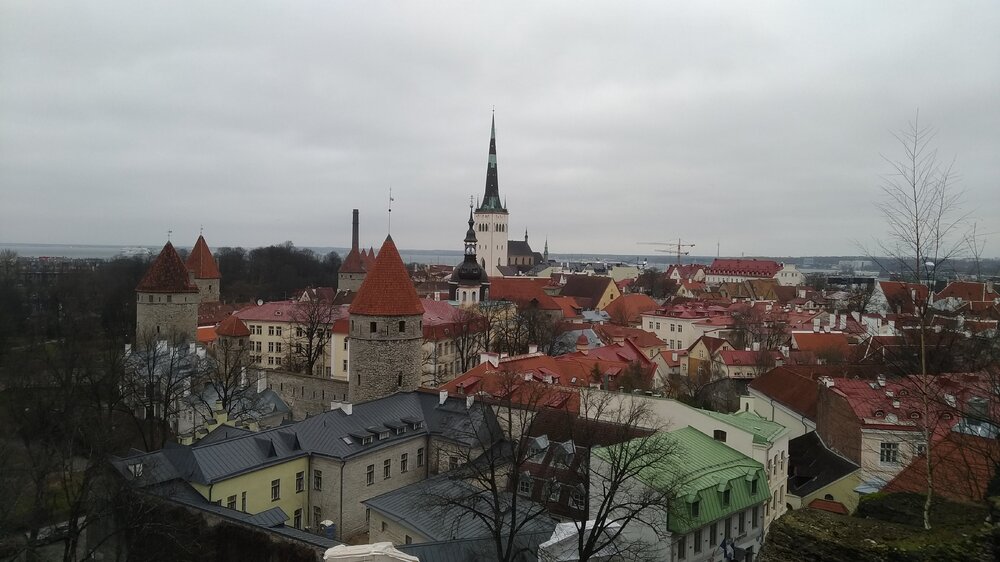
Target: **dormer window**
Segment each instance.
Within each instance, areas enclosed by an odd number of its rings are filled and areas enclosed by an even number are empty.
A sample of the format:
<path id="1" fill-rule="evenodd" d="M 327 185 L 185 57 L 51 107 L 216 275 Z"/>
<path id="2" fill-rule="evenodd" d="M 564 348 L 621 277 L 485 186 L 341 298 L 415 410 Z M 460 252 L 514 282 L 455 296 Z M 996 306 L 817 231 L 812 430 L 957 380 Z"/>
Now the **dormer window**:
<path id="1" fill-rule="evenodd" d="M 128 467 L 129 472 L 131 473 L 133 477 L 138 478 L 143 475 L 143 464 L 139 463 L 135 463 L 133 464 L 129 464 Z"/>
<path id="2" fill-rule="evenodd" d="M 722 501 L 724 506 L 726 506 L 730 505 L 731 495 L 731 490 L 727 488 L 727 489 L 722 492 Z"/>
<path id="3" fill-rule="evenodd" d="M 396 435 L 400 435 L 404 433 L 406 430 L 405 426 L 401 426 L 403 427 L 399 427 L 395 428 L 395 433 Z"/>
<path id="4" fill-rule="evenodd" d="M 750 485 L 750 489 L 751 495 L 756 495 L 758 491 L 758 479 L 755 477 L 751 480 Z"/>
<path id="5" fill-rule="evenodd" d="M 374 441 L 372 436 L 366 436 L 362 438 L 362 444 L 365 445 L 370 444 Z"/>
<path id="6" fill-rule="evenodd" d="M 381 440 L 388 439 L 390 434 L 389 431 L 381 431 L 383 432 L 379 432 L 378 436 L 379 440 Z"/>
<path id="7" fill-rule="evenodd" d="M 727 436 L 726 431 L 722 430 L 714 430 L 713 435 L 713 439 L 724 443 L 726 442 Z"/>
<path id="8" fill-rule="evenodd" d="M 694 518 L 698 518 L 700 515 L 700 499 L 690 503 L 691 516 Z"/>

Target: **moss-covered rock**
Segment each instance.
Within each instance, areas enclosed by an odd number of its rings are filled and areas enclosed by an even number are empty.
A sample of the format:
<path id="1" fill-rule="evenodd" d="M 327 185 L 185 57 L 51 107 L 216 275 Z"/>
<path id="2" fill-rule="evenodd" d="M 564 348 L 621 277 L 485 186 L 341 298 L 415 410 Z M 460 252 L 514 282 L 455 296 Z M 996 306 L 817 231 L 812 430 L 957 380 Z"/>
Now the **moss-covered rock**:
<path id="1" fill-rule="evenodd" d="M 790 512 L 772 524 L 759 559 L 763 562 L 820 560 L 838 562 L 953 561 L 991 561 L 1000 559 L 1000 531 L 996 525 L 987 521 L 987 508 L 941 501 L 934 505 L 931 530 L 924 530 L 922 522 L 923 497 L 916 494 L 891 494 L 868 497 L 862 502 L 855 516 L 845 516 L 809 509 Z"/>

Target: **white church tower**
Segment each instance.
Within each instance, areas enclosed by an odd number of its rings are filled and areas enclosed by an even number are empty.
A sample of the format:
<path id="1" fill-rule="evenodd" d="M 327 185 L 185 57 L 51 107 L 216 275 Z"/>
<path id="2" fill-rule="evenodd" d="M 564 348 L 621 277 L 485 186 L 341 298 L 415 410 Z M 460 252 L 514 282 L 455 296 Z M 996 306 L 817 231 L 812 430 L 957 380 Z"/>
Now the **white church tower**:
<path id="1" fill-rule="evenodd" d="M 499 196 L 497 174 L 497 162 L 495 132 L 495 116 L 491 124 L 491 131 L 485 193 L 480 205 L 475 211 L 474 216 L 477 244 L 477 253 L 481 265 L 490 277 L 503 275 L 497 266 L 508 266 L 508 237 L 507 233 L 508 219 L 508 213 Z"/>

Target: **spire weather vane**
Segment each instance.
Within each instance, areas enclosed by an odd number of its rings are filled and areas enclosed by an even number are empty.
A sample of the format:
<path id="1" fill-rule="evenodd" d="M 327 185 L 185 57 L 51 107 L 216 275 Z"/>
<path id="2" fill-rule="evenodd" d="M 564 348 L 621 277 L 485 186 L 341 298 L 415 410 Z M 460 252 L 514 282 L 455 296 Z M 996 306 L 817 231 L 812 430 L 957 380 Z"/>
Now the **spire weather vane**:
<path id="1" fill-rule="evenodd" d="M 387 230 L 390 235 L 391 233 L 391 219 L 392 203 L 394 199 L 392 195 L 392 189 L 390 184 L 389 188 L 388 205 L 388 211 Z"/>
<path id="2" fill-rule="evenodd" d="M 169 242 L 171 238 L 172 232 L 173 231 L 168 229 L 167 233 L 168 241 Z"/>

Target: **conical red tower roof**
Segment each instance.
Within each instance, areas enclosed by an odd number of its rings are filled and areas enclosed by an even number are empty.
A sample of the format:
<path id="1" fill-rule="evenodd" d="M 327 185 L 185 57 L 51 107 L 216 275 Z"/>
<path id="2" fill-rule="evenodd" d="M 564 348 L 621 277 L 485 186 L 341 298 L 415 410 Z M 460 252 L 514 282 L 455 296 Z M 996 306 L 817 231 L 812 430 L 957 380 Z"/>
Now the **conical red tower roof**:
<path id="1" fill-rule="evenodd" d="M 252 334 L 247 326 L 241 319 L 234 315 L 230 315 L 219 324 L 216 329 L 216 334 L 220 336 L 231 337 L 245 337 Z"/>
<path id="2" fill-rule="evenodd" d="M 390 235 L 385 240 L 350 307 L 349 313 L 382 316 L 422 315 L 424 310 L 393 240 Z"/>
<path id="3" fill-rule="evenodd" d="M 345 258 L 340 267 L 340 272 L 347 273 L 365 273 L 364 261 L 357 248 L 352 248 Z"/>
<path id="4" fill-rule="evenodd" d="M 221 279 L 221 275 L 216 262 L 203 236 L 200 235 L 186 262 L 186 268 L 193 272 L 196 279 Z"/>
<path id="5" fill-rule="evenodd" d="M 153 262 L 136 288 L 136 292 L 175 293 L 198 293 L 198 288 L 190 280 L 187 268 L 170 242 L 168 241 L 158 256 Z"/>

